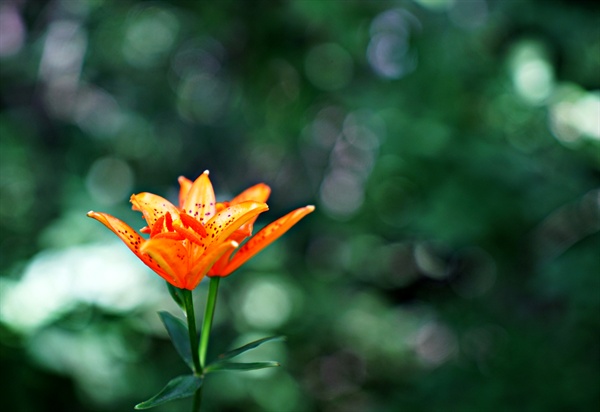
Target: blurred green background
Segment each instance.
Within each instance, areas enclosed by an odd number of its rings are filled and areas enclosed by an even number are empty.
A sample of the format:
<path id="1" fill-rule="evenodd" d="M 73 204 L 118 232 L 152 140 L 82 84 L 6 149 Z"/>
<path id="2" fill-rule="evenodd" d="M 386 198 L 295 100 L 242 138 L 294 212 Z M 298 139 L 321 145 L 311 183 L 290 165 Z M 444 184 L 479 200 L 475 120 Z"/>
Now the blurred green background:
<path id="1" fill-rule="evenodd" d="M 219 199 L 227 199 L 254 183 L 265 182 L 273 188 L 269 211 L 258 220 L 259 227 L 306 203 L 318 208 L 280 240 L 222 282 L 208 358 L 253 339 L 282 333 L 289 338 L 246 354 L 246 360 L 279 360 L 283 366 L 275 370 L 214 374 L 206 381 L 204 405 L 207 411 L 600 411 L 600 8 L 587 1 L 416 0 L 412 1 L 263 1 L 3 0 L 0 4 L 0 350 L 2 404 L 6 411 L 126 411 L 155 393 L 172 377 L 185 373 L 185 366 L 171 347 L 156 311 L 178 313 L 161 279 L 140 263 L 112 233 L 84 215 L 90 209 L 109 212 L 139 229 L 144 222 L 128 203 L 130 194 L 147 190 L 176 200 L 179 174 L 193 179 L 208 168 Z M 189 410 L 189 399 L 154 409 L 158 412 Z M 197 307 L 203 308 L 207 290 L 204 281 L 196 291 Z"/>

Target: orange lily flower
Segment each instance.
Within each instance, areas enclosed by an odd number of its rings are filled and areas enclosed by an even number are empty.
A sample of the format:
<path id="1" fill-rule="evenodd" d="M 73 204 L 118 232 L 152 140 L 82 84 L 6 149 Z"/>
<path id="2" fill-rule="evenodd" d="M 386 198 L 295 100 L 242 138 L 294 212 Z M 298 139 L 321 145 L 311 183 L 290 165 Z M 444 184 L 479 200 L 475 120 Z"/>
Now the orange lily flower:
<path id="1" fill-rule="evenodd" d="M 132 209 L 142 212 L 147 225 L 141 232 L 150 234 L 149 239 L 145 239 L 124 222 L 106 213 L 90 211 L 87 215 L 101 222 L 117 235 L 146 265 L 172 285 L 178 288 L 193 290 L 199 283 L 209 270 L 223 255 L 228 255 L 240 245 L 235 239 L 234 233 L 248 222 L 255 220 L 258 215 L 268 209 L 267 203 L 249 199 L 229 205 L 217 205 L 213 188 L 207 170 L 193 182 L 180 177 L 181 187 L 180 206 L 176 207 L 167 200 L 157 195 L 146 192 L 131 196 Z"/>
<path id="2" fill-rule="evenodd" d="M 229 275 L 243 264 L 281 236 L 300 220 L 316 209 L 312 204 L 295 210 L 266 226 L 250 239 L 232 256 L 234 249 L 230 249 L 221 255 L 209 271 L 207 275 L 211 277 L 224 277 Z M 228 202 L 216 203 L 217 211 L 249 202 L 266 203 L 271 191 L 270 187 L 262 182 L 247 189 Z M 231 233 L 227 240 L 240 244 L 252 235 L 253 226 L 259 214 L 257 214 Z M 180 200 L 186 198 L 192 182 L 184 177 L 180 177 Z"/>

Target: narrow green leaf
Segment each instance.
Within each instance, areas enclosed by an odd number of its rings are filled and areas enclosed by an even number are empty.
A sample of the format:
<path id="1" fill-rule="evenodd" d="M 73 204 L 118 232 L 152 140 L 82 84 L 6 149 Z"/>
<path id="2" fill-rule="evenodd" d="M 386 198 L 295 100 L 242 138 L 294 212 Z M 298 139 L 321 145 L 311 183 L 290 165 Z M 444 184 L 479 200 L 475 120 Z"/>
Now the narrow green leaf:
<path id="1" fill-rule="evenodd" d="M 135 406 L 135 410 L 148 409 L 154 407 L 172 400 L 188 397 L 192 396 L 201 386 L 203 381 L 202 377 L 194 375 L 185 375 L 173 378 L 158 394 L 144 402 L 140 403 Z"/>
<path id="2" fill-rule="evenodd" d="M 218 361 L 209 365 L 205 369 L 205 373 L 223 370 L 238 370 L 243 371 L 250 370 L 254 370 L 280 366 L 279 362 L 270 361 L 260 362 L 242 363 L 236 362 Z"/>
<path id="3" fill-rule="evenodd" d="M 193 361 L 189 338 L 188 329 L 185 323 L 180 319 L 165 311 L 160 311 L 159 315 L 168 332 L 168 333 L 175 348 L 178 353 L 192 371 L 193 371 Z"/>
<path id="4" fill-rule="evenodd" d="M 238 348 L 229 351 L 223 354 L 219 355 L 219 359 L 218 362 L 230 359 L 243 353 L 247 351 L 255 348 L 267 342 L 272 341 L 281 340 L 285 340 L 285 336 L 271 336 L 273 337 L 268 337 L 257 340 L 244 345 Z"/>
<path id="5" fill-rule="evenodd" d="M 167 282 L 166 282 L 168 289 L 169 292 L 172 298 L 177 304 L 181 309 L 185 311 L 184 301 L 183 300 L 180 290 L 171 284 Z"/>

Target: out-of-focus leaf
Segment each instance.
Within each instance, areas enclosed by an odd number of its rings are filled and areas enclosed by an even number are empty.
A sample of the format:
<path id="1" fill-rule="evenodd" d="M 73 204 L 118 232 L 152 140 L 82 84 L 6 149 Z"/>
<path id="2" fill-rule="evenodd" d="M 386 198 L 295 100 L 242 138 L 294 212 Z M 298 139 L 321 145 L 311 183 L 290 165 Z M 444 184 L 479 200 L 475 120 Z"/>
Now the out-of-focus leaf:
<path id="1" fill-rule="evenodd" d="M 167 282 L 166 282 L 169 292 L 172 298 L 183 311 L 185 312 L 185 308 L 182 296 L 179 290 L 174 286 Z"/>
<path id="2" fill-rule="evenodd" d="M 194 375 L 186 375 L 173 378 L 158 394 L 144 402 L 140 403 L 135 406 L 135 410 L 148 409 L 173 400 L 192 396 L 201 386 L 203 381 L 202 377 Z"/>
<path id="3" fill-rule="evenodd" d="M 265 343 L 270 341 L 285 340 L 285 336 L 271 336 L 273 337 L 268 337 L 257 340 L 244 345 L 238 348 L 229 351 L 220 355 L 218 362 L 230 359 L 243 353 L 247 351 L 255 348 Z"/>
<path id="4" fill-rule="evenodd" d="M 193 370 L 193 360 L 190 345 L 188 329 L 184 322 L 180 319 L 165 311 L 160 311 L 159 315 L 166 328 L 176 350 L 181 357 L 186 363 L 191 370 Z"/>
<path id="5" fill-rule="evenodd" d="M 278 362 L 271 361 L 243 363 L 235 362 L 220 361 L 208 365 L 205 369 L 205 373 L 223 370 L 239 370 L 241 371 L 254 370 L 281 366 Z"/>

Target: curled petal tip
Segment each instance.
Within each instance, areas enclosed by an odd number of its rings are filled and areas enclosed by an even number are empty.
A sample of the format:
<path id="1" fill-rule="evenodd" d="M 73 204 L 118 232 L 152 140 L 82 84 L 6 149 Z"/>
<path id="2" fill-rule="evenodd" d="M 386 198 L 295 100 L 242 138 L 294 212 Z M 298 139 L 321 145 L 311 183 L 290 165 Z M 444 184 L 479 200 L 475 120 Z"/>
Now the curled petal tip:
<path id="1" fill-rule="evenodd" d="M 315 206 L 313 205 L 307 205 L 306 208 L 307 209 L 311 211 L 311 212 L 315 210 Z"/>
<path id="2" fill-rule="evenodd" d="M 209 170 L 206 170 L 202 173 L 208 175 L 209 175 Z"/>
<path id="3" fill-rule="evenodd" d="M 91 210 L 85 214 L 89 217 L 92 217 L 95 212 Z"/>

